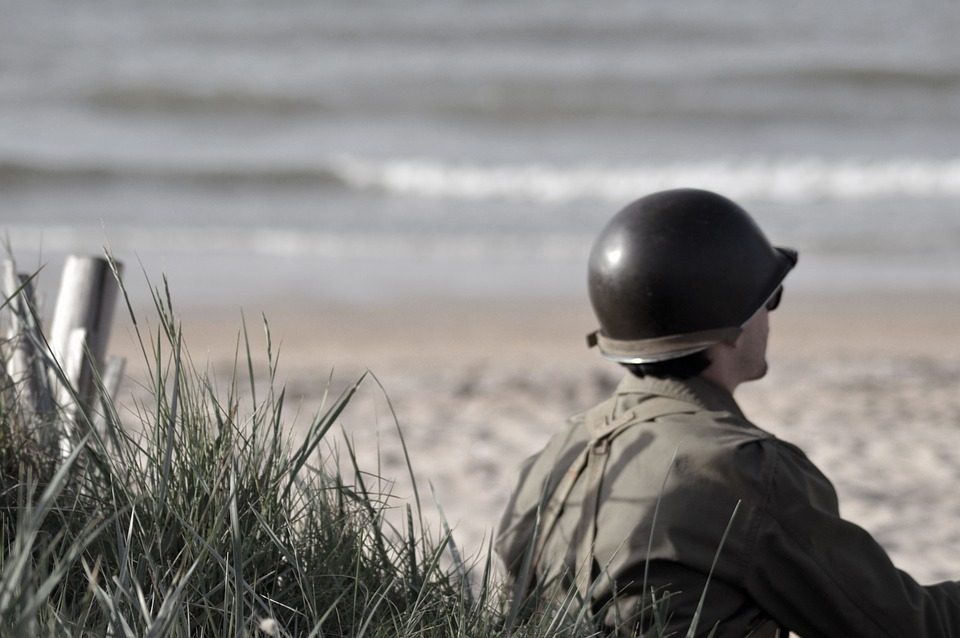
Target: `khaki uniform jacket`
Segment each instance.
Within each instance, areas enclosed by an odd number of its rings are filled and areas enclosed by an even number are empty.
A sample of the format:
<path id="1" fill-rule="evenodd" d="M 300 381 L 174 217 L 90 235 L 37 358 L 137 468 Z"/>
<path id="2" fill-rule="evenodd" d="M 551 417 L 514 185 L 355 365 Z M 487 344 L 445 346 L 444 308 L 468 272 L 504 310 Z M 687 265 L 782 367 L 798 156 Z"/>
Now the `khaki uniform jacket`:
<path id="1" fill-rule="evenodd" d="M 499 528 L 497 549 L 513 579 L 523 579 L 525 555 L 531 576 L 519 586 L 536 583 L 559 597 L 578 591 L 609 624 L 636 633 L 639 603 L 650 604 L 650 590 L 674 593 L 666 602 L 672 631 L 685 635 L 720 547 L 696 635 L 705 635 L 716 625 L 718 636 L 775 635 L 778 625 L 805 637 L 960 637 L 960 582 L 922 586 L 893 565 L 885 552 L 866 531 L 840 517 L 834 487 L 797 447 L 778 439 L 748 422 L 728 392 L 700 378 L 683 381 L 627 376 L 612 398 L 574 419 L 540 452 L 526 461 Z M 646 610 L 644 626 L 649 626 L 652 614 Z"/>

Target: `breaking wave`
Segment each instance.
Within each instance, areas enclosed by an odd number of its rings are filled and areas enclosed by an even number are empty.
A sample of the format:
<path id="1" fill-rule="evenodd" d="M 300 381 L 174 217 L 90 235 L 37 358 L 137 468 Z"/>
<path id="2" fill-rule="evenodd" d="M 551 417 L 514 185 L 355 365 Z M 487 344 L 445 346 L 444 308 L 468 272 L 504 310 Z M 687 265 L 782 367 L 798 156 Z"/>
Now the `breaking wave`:
<path id="1" fill-rule="evenodd" d="M 834 159 L 812 158 L 774 159 L 724 159 L 633 164 L 561 164 L 541 163 L 485 164 L 413 158 L 374 160 L 352 157 L 341 157 L 312 163 L 189 161 L 139 163 L 126 160 L 56 161 L 0 159 L 0 183 L 11 187 L 50 182 L 93 183 L 116 180 L 182 182 L 214 188 L 225 183 L 280 188 L 289 185 L 380 192 L 390 195 L 471 200 L 497 199 L 557 203 L 579 200 L 627 201 L 642 193 L 687 185 L 719 191 L 735 199 L 793 203 L 809 201 L 850 201 L 884 198 L 947 198 L 960 196 L 960 158 L 934 159 Z"/>
<path id="2" fill-rule="evenodd" d="M 789 160 L 721 160 L 638 165 L 597 165 L 563 166 L 536 164 L 489 166 L 470 164 L 453 164 L 427 160 L 373 162 L 358 160 L 343 160 L 340 170 L 345 181 L 357 188 L 374 188 L 397 194 L 471 199 L 508 198 L 552 202 L 561 202 L 578 199 L 597 199 L 616 202 L 629 200 L 642 193 L 682 186 L 694 186 L 721 192 L 733 198 L 791 203 L 813 200 L 862 200 L 885 197 L 925 198 L 960 196 L 960 158 L 941 160 L 898 159 L 890 160 L 830 160 L 810 158 Z"/>

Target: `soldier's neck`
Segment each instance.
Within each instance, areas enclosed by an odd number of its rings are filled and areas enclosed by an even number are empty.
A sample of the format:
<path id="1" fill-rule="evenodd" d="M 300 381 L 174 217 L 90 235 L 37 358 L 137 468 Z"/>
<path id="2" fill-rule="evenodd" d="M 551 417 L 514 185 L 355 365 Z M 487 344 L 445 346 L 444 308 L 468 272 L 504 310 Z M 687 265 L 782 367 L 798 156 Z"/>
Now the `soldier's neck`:
<path id="1" fill-rule="evenodd" d="M 707 356 L 712 363 L 699 375 L 704 379 L 726 390 L 732 395 L 738 386 L 749 378 L 744 372 L 742 362 L 738 354 L 737 346 L 733 344 L 720 343 L 713 346 L 707 350 Z"/>
<path id="2" fill-rule="evenodd" d="M 729 374 L 729 371 L 725 370 L 714 365 L 712 365 L 701 373 L 700 377 L 724 389 L 732 395 L 742 381 L 734 375 Z"/>

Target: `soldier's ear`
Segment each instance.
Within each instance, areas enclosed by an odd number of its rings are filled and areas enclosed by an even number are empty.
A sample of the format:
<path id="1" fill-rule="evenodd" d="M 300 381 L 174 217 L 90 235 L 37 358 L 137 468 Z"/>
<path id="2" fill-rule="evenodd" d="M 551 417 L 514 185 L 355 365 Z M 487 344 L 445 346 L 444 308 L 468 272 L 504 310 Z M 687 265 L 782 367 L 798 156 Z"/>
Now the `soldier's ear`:
<path id="1" fill-rule="evenodd" d="M 729 336 L 716 344 L 714 345 L 724 345 L 732 348 L 736 348 L 740 342 L 745 331 L 741 328 L 734 334 L 736 335 Z"/>
<path id="2" fill-rule="evenodd" d="M 731 350 L 735 349 L 739 339 L 739 338 L 724 340 L 713 344 L 708 349 L 704 351 L 711 363 L 711 367 L 721 361 L 725 361 L 729 356 Z"/>

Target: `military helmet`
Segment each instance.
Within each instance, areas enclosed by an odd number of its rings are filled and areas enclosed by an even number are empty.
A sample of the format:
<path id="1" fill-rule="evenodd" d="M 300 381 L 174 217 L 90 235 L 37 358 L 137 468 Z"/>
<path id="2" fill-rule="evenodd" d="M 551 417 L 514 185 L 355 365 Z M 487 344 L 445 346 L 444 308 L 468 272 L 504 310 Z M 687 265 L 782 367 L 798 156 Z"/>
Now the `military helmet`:
<path id="1" fill-rule="evenodd" d="M 772 246 L 748 213 L 731 200 L 706 190 L 677 189 L 654 193 L 631 203 L 611 219 L 594 244 L 590 255 L 588 283 L 590 299 L 601 329 L 587 336 L 589 345 L 598 345 L 604 357 L 624 363 L 649 363 L 681 357 L 705 349 L 716 342 L 737 338 L 743 326 L 777 290 L 798 259 L 795 250 Z"/>

